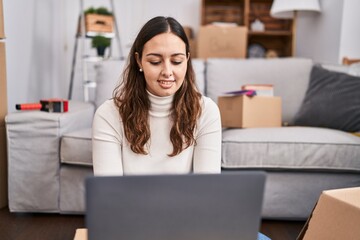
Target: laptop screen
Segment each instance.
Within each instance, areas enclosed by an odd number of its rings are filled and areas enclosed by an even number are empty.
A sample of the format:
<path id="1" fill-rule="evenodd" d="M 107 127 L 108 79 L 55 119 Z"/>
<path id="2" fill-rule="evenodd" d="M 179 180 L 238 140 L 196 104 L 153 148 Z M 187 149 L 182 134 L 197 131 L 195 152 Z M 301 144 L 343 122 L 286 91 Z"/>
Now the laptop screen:
<path id="1" fill-rule="evenodd" d="M 261 212 L 265 179 L 265 173 L 254 171 L 247 171 L 218 174 L 160 175 L 138 176 L 98 177 L 91 177 L 86 180 L 86 225 L 88 229 L 88 240 L 100 239 L 149 240 L 215 240 L 224 239 L 228 240 L 251 239 L 256 239 L 261 220 Z"/>

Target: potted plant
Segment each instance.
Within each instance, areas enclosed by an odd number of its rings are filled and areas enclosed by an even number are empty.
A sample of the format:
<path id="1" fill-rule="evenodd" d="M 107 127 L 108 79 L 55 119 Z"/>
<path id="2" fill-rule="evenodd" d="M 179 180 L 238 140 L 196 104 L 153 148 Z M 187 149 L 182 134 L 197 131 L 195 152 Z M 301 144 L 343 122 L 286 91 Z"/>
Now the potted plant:
<path id="1" fill-rule="evenodd" d="M 92 38 L 91 46 L 97 49 L 97 52 L 98 56 L 103 57 L 104 57 L 106 48 L 111 46 L 111 39 L 100 35 L 98 35 Z"/>

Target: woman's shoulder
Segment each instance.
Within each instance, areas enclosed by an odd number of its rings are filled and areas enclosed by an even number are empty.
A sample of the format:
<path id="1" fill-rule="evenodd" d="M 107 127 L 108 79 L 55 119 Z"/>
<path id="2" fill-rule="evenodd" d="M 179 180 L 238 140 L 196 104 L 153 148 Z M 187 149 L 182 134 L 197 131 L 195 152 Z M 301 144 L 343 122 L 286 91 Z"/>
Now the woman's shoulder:
<path id="1" fill-rule="evenodd" d="M 204 96 L 202 96 L 201 99 L 202 111 L 202 115 L 204 116 L 209 115 L 218 116 L 219 114 L 219 109 L 217 105 L 211 98 Z"/>
<path id="2" fill-rule="evenodd" d="M 205 109 L 218 109 L 218 107 L 216 103 L 210 98 L 206 96 L 202 95 L 201 100 L 202 108 Z"/>
<path id="3" fill-rule="evenodd" d="M 216 103 L 211 99 L 205 96 L 202 96 L 201 100 L 202 104 L 201 115 L 198 122 L 198 136 L 199 136 L 207 132 L 212 130 L 217 131 L 222 128 L 221 127 L 221 118 L 219 109 Z"/>
<path id="4" fill-rule="evenodd" d="M 108 99 L 110 100 L 107 100 L 98 107 L 96 111 L 95 115 L 100 116 L 104 116 L 108 117 L 112 116 L 114 117 L 119 115 L 118 109 L 113 99 Z"/>

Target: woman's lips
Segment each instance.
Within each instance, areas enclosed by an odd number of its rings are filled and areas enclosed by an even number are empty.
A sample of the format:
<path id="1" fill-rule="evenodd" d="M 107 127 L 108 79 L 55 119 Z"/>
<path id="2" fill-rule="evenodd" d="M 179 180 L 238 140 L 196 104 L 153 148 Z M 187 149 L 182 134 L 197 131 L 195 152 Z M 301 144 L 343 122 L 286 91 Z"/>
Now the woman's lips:
<path id="1" fill-rule="evenodd" d="M 161 87 L 166 89 L 170 88 L 174 85 L 175 81 L 176 80 L 159 80 L 157 81 Z"/>

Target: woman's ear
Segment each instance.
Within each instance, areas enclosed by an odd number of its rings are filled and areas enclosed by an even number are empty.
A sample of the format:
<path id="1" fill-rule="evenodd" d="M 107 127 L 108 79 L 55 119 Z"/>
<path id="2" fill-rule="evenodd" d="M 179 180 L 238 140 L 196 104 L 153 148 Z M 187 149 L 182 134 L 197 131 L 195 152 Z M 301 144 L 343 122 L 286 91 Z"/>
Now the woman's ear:
<path id="1" fill-rule="evenodd" d="M 137 62 L 139 68 L 142 69 L 141 60 L 138 52 L 135 52 L 135 58 Z"/>
<path id="2" fill-rule="evenodd" d="M 190 52 L 188 52 L 187 56 L 187 60 L 191 59 L 190 58 Z"/>

